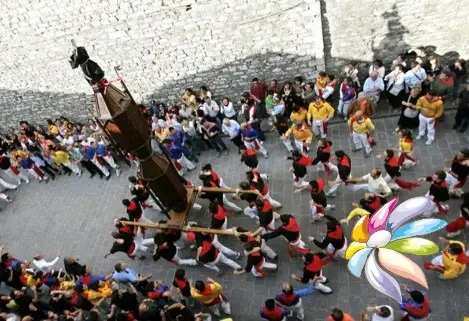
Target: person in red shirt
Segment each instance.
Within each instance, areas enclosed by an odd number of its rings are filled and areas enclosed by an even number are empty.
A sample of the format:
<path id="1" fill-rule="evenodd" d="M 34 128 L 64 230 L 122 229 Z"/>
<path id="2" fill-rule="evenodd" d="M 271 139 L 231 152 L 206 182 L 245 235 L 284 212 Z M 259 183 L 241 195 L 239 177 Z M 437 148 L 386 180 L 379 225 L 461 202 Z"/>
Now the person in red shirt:
<path id="1" fill-rule="evenodd" d="M 252 80 L 249 93 L 254 99 L 258 106 L 259 113 L 260 111 L 262 116 L 265 114 L 265 101 L 267 88 L 265 84 L 259 81 L 260 80 L 256 77 L 255 76 Z"/>
<path id="2" fill-rule="evenodd" d="M 266 300 L 264 305 L 261 309 L 260 314 L 262 318 L 268 321 L 285 321 L 286 319 L 286 314 L 284 309 L 280 307 L 281 306 L 277 304 L 274 299 L 269 299 L 267 300 Z"/>

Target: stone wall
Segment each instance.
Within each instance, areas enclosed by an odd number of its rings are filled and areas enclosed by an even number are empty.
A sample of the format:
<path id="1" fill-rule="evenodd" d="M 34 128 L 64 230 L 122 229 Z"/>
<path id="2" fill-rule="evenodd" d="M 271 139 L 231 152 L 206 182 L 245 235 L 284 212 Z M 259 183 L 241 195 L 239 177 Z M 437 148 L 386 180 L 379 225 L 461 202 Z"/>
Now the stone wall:
<path id="1" fill-rule="evenodd" d="M 218 97 L 226 95 L 236 99 L 242 91 L 246 90 L 253 76 L 266 79 L 277 77 L 283 79 L 300 74 L 312 77 L 324 67 L 319 1 L 313 0 L 116 0 L 89 0 L 85 3 L 77 0 L 36 0 L 28 4 L 20 0 L 5 2 L 0 24 L 4 54 L 0 62 L 0 89 L 3 93 L 0 103 L 2 125 L 14 123 L 23 118 L 42 119 L 63 113 L 74 118 L 86 118 L 90 89 L 78 70 L 72 71 L 66 60 L 71 53 L 70 39 L 75 38 L 78 44 L 86 47 L 91 57 L 106 71 L 108 79 L 116 78 L 113 67 L 120 64 L 126 82 L 137 100 L 147 101 L 151 98 L 165 100 L 176 100 L 180 91 L 189 86 L 198 89 L 201 84 L 214 88 L 214 94 Z"/>
<path id="2" fill-rule="evenodd" d="M 347 61 L 354 60 L 368 63 L 374 59 L 380 59 L 389 64 L 397 54 L 422 46 L 442 56 L 445 61 L 453 61 L 458 58 L 469 58 L 469 34 L 465 32 L 469 11 L 469 7 L 455 0 L 427 0 L 423 1 L 403 0 L 384 1 L 368 0 L 355 1 L 347 0 L 321 0 L 324 35 L 325 58 L 328 70 L 337 71 Z"/>
<path id="3" fill-rule="evenodd" d="M 78 44 L 86 47 L 92 58 L 106 71 L 108 79 L 115 79 L 114 66 L 121 65 L 122 74 L 137 100 L 146 102 L 150 99 L 176 101 L 179 91 L 189 86 L 197 89 L 201 85 L 212 87 L 216 97 L 228 96 L 235 99 L 247 88 L 253 75 L 266 80 L 291 78 L 300 74 L 310 79 L 327 66 L 328 71 L 335 72 L 348 60 L 358 60 L 368 64 L 374 57 L 388 61 L 396 54 L 411 47 L 424 46 L 435 46 L 436 52 L 449 58 L 469 56 L 469 35 L 464 32 L 469 9 L 452 0 L 427 0 L 418 5 L 412 0 L 379 1 L 373 0 L 354 1 L 348 0 L 89 0 L 85 3 L 77 0 L 36 0 L 29 3 L 22 0 L 11 0 L 3 2 L 0 20 L 0 37 L 3 53 L 0 63 L 0 124 L 4 126 L 26 119 L 38 120 L 63 114 L 75 119 L 87 117 L 90 104 L 90 89 L 77 70 L 72 71 L 67 61 L 71 51 L 70 39 L 75 38 Z"/>

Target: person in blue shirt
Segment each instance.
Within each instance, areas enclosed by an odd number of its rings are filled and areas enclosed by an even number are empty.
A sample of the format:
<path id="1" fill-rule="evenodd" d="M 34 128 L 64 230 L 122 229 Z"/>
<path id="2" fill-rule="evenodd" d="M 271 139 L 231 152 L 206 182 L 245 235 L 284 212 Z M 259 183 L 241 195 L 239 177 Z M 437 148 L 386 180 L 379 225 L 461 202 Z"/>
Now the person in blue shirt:
<path id="1" fill-rule="evenodd" d="M 266 158 L 268 158 L 268 153 L 267 151 L 260 142 L 259 139 L 259 134 L 252 126 L 247 123 L 243 123 L 240 125 L 241 129 L 241 133 L 246 147 L 259 152 Z"/>
<path id="2" fill-rule="evenodd" d="M 101 178 L 106 177 L 106 180 L 109 180 L 110 176 L 110 174 L 108 170 L 105 166 L 100 163 L 96 156 L 97 155 L 96 150 L 97 145 L 94 143 L 90 146 L 83 146 L 81 151 L 85 160 L 90 162 L 98 168 L 99 170 L 98 175 L 99 173 Z"/>
<path id="3" fill-rule="evenodd" d="M 410 289 L 404 284 L 404 289 L 410 296 L 408 299 L 403 296 L 402 301 L 400 308 L 405 312 L 405 316 L 401 320 L 407 321 L 420 320 L 425 320 L 429 316 L 431 312 L 430 303 L 427 295 L 421 291 Z"/>
<path id="4" fill-rule="evenodd" d="M 167 139 L 168 140 L 175 145 L 186 148 L 188 153 L 187 158 L 191 161 L 198 163 L 198 159 L 196 155 L 189 150 L 186 146 L 186 137 L 183 131 L 178 129 L 174 127 L 169 127 L 169 135 Z"/>
<path id="5" fill-rule="evenodd" d="M 112 279 L 116 281 L 117 282 L 124 284 L 130 283 L 134 284 L 144 282 L 151 278 L 152 274 L 150 273 L 142 277 L 133 270 L 126 267 L 127 266 L 123 263 L 117 263 L 115 266 L 115 270 L 112 274 Z"/>
<path id="6" fill-rule="evenodd" d="M 284 283 L 281 290 L 276 297 L 276 301 L 282 305 L 289 317 L 295 314 L 298 320 L 304 320 L 304 309 L 302 303 L 302 298 L 311 295 L 314 291 L 313 285 L 316 280 L 313 280 L 314 282 L 311 282 L 308 287 L 303 289 L 295 290 L 292 285 L 288 283 Z"/>
<path id="7" fill-rule="evenodd" d="M 38 168 L 33 160 L 29 157 L 19 157 L 18 155 L 17 160 L 18 164 L 24 169 L 26 170 L 33 176 L 41 182 L 43 181 L 48 182 L 48 177 Z"/>
<path id="8" fill-rule="evenodd" d="M 175 165 L 180 175 L 182 176 L 184 172 L 185 167 L 189 172 L 195 169 L 195 165 L 187 158 L 190 154 L 189 150 L 186 148 L 173 143 L 170 140 L 166 139 L 162 143 L 164 148 L 168 151 L 171 157 L 175 161 Z"/>
<path id="9" fill-rule="evenodd" d="M 93 143 L 92 145 L 96 150 L 96 156 L 99 157 L 105 161 L 111 168 L 115 169 L 117 178 L 120 174 L 120 166 L 116 164 L 116 163 L 112 155 L 105 145 L 104 142 L 101 141 L 97 143 Z"/>

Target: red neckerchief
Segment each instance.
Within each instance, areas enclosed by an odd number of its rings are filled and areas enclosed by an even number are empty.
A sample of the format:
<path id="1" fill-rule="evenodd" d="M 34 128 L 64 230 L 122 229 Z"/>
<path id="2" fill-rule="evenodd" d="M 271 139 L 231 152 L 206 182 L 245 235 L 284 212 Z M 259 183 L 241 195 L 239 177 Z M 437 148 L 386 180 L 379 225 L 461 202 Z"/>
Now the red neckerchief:
<path id="1" fill-rule="evenodd" d="M 336 227 L 334 231 L 328 231 L 326 236 L 332 239 L 340 240 L 344 238 L 343 230 L 342 229 L 340 225 L 336 225 Z"/>
<path id="2" fill-rule="evenodd" d="M 375 212 L 380 208 L 382 204 L 381 205 L 381 200 L 380 198 L 376 196 L 374 200 L 371 202 L 367 201 L 367 206 Z M 371 214 L 373 214 L 372 212 Z"/>
<path id="3" fill-rule="evenodd" d="M 269 201 L 268 200 L 264 200 L 263 203 L 263 208 L 262 206 L 261 212 L 266 213 L 272 210 L 273 208 Z"/>
<path id="4" fill-rule="evenodd" d="M 456 262 L 462 264 L 468 264 L 469 262 L 469 258 L 463 250 L 456 258 Z M 445 255 L 449 257 L 450 255 L 454 255 L 449 253 L 448 248 L 446 248 L 443 252 Z"/>
<path id="5" fill-rule="evenodd" d="M 318 148 L 322 153 L 330 154 L 331 150 L 332 143 L 329 141 L 325 143 L 327 144 L 326 145 Z"/>
<path id="6" fill-rule="evenodd" d="M 226 217 L 226 213 L 224 209 L 221 205 L 217 205 L 217 212 L 211 215 L 217 220 L 224 220 Z"/>
<path id="7" fill-rule="evenodd" d="M 208 285 L 206 285 L 203 291 L 197 291 L 201 294 L 205 296 L 209 296 L 212 295 L 212 290 L 210 286 Z"/>
<path id="8" fill-rule="evenodd" d="M 247 148 L 244 152 L 243 150 L 243 155 L 247 156 L 251 156 L 256 155 L 256 151 L 252 149 Z"/>
<path id="9" fill-rule="evenodd" d="M 441 182 L 432 181 L 432 185 L 435 185 L 436 187 L 447 188 L 447 184 L 446 180 L 442 180 Z"/>
<path id="10" fill-rule="evenodd" d="M 177 278 L 174 278 L 174 281 L 177 285 L 179 289 L 183 289 L 187 287 L 188 285 L 188 281 L 184 279 L 185 280 L 181 280 Z"/>
<path id="11" fill-rule="evenodd" d="M 300 158 L 296 161 L 295 162 L 300 165 L 306 166 L 310 166 L 311 165 L 313 160 L 309 157 L 305 156 L 300 156 Z"/>
<path id="12" fill-rule="evenodd" d="M 133 211 L 137 210 L 138 205 L 135 201 L 131 200 L 130 203 L 127 208 L 128 210 Z"/>
<path id="13" fill-rule="evenodd" d="M 385 159 L 385 164 L 390 166 L 391 167 L 399 167 L 399 163 L 397 158 L 398 157 L 394 156 L 390 158 L 386 160 Z"/>
<path id="14" fill-rule="evenodd" d="M 287 225 L 282 225 L 282 228 L 289 232 L 299 232 L 299 226 L 295 219 L 296 218 L 290 217 Z"/>
<path id="15" fill-rule="evenodd" d="M 351 167 L 351 163 L 350 159 L 347 155 L 343 155 L 345 156 L 339 160 L 339 165 L 342 166 L 350 168 Z"/>
<path id="16" fill-rule="evenodd" d="M 314 255 L 313 258 L 312 262 L 308 263 L 305 265 L 305 269 L 311 272 L 318 273 L 321 271 L 322 266 L 321 259 L 316 255 Z"/>

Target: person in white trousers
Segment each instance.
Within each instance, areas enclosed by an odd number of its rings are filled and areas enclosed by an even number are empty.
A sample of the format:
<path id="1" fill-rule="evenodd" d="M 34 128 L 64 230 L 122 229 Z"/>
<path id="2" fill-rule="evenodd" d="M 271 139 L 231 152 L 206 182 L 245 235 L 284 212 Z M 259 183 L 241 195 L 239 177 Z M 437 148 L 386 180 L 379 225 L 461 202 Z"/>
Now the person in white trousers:
<path id="1" fill-rule="evenodd" d="M 204 306 L 208 306 L 214 315 L 220 317 L 220 308 L 224 314 L 231 315 L 231 308 L 230 304 L 227 300 L 222 294 L 223 288 L 219 283 L 210 278 L 207 278 L 207 284 L 200 280 L 196 281 L 194 285 L 191 280 L 189 282 L 191 290 L 191 295 L 195 300 L 199 302 Z"/>
<path id="2" fill-rule="evenodd" d="M 221 272 L 217 265 L 219 262 L 223 263 L 228 266 L 235 270 L 240 270 L 241 266 L 223 254 L 217 247 L 207 240 L 203 240 L 197 250 L 197 261 L 203 263 L 205 267 L 206 267 L 219 273 Z"/>
<path id="3" fill-rule="evenodd" d="M 314 291 L 313 282 L 310 282 L 307 288 L 295 290 L 291 284 L 287 283 L 283 283 L 282 290 L 278 293 L 276 297 L 276 301 L 280 303 L 287 313 L 288 316 L 291 317 L 295 316 L 299 321 L 304 320 L 304 310 L 302 302 L 302 298 L 311 295 Z"/>
<path id="4" fill-rule="evenodd" d="M 257 278 L 262 278 L 266 276 L 266 274 L 263 270 L 264 268 L 268 270 L 274 270 L 274 271 L 278 269 L 277 265 L 274 263 L 267 262 L 260 248 L 261 247 L 257 247 L 252 243 L 245 243 L 244 247 L 245 249 L 244 253 L 247 257 L 247 264 L 245 268 L 246 269 L 238 270 L 233 271 L 234 275 L 240 275 L 245 273 L 250 272 Z"/>
<path id="5" fill-rule="evenodd" d="M 443 101 L 440 96 L 439 98 L 434 91 L 430 91 L 427 95 L 419 98 L 416 104 L 416 110 L 420 112 L 419 117 L 419 133 L 415 140 L 418 140 L 425 136 L 425 132 L 427 132 L 427 138 L 426 145 L 430 145 L 433 143 L 435 136 L 435 128 L 437 124 L 438 119 L 442 116 L 444 110 L 444 106 Z"/>
<path id="6" fill-rule="evenodd" d="M 12 201 L 12 199 L 7 195 L 1 192 L 0 193 L 0 199 L 7 201 L 9 203 L 13 202 Z"/>
<path id="7" fill-rule="evenodd" d="M 108 171 L 107 167 L 100 163 L 97 157 L 96 149 L 91 146 L 82 146 L 81 150 L 85 159 L 92 162 L 99 170 L 98 174 L 99 173 L 102 179 L 103 175 L 106 177 L 106 180 L 109 180 L 110 176 L 109 169 Z M 95 145 L 95 142 L 92 142 L 91 145 Z"/>
<path id="8" fill-rule="evenodd" d="M 370 118 L 364 116 L 362 111 L 357 111 L 353 117 L 349 119 L 348 123 L 350 131 L 350 136 L 352 137 L 355 148 L 354 147 L 353 152 L 361 151 L 365 147 L 365 157 L 370 157 L 372 149 L 371 144 L 373 141 L 371 137 L 373 130 L 374 132 L 375 127 Z"/>
<path id="9" fill-rule="evenodd" d="M 259 135 L 255 129 L 251 127 L 248 123 L 243 123 L 240 125 L 241 129 L 241 134 L 243 138 L 244 144 L 247 148 L 260 152 L 265 158 L 268 158 L 268 153 L 267 151 L 258 139 Z"/>
<path id="10" fill-rule="evenodd" d="M 224 182 L 223 178 L 216 173 L 212 168 L 211 164 L 209 163 L 202 167 L 202 169 L 199 174 L 200 175 L 211 176 L 211 180 L 216 183 L 222 188 L 225 188 L 230 189 Z"/>
<path id="11" fill-rule="evenodd" d="M 383 177 L 381 170 L 375 168 L 369 173 L 360 178 L 353 179 L 353 178 L 349 180 L 351 188 L 354 191 L 366 190 L 367 191 L 375 194 L 385 198 L 391 195 L 392 191 L 391 189 Z M 366 182 L 367 183 L 358 184 L 362 182 Z"/>
<path id="12" fill-rule="evenodd" d="M 274 250 L 273 250 L 266 244 L 265 240 L 262 239 L 257 231 L 254 233 L 247 231 L 239 227 L 235 229 L 235 234 L 241 242 L 245 243 L 247 242 L 252 243 L 256 246 L 260 247 L 261 251 L 270 259 L 274 260 L 278 257 Z"/>
<path id="13" fill-rule="evenodd" d="M 267 199 L 272 206 L 274 208 L 278 208 L 283 207 L 281 203 L 275 200 L 270 196 L 270 192 L 267 185 L 265 183 L 258 172 L 249 171 L 246 174 L 247 179 L 249 183 L 250 187 L 249 189 L 256 191 L 256 189 L 259 193 L 259 196 L 262 196 L 263 199 Z"/>
<path id="14" fill-rule="evenodd" d="M 9 183 L 2 178 L 0 176 L 0 185 L 2 185 L 5 189 L 14 190 L 19 190 L 18 185 L 16 185 Z"/>
<path id="15" fill-rule="evenodd" d="M 98 157 L 100 157 L 112 168 L 116 171 L 117 178 L 120 174 L 120 166 L 116 164 L 114 159 L 112 155 L 108 149 L 107 148 L 103 141 L 98 142 L 100 143 L 93 143 L 92 146 L 96 149 L 96 153 Z"/>
<path id="16" fill-rule="evenodd" d="M 162 144 L 170 154 L 171 158 L 176 161 L 179 166 L 180 167 L 176 166 L 180 175 L 183 176 L 185 167 L 187 169 L 187 171 L 191 171 L 195 169 L 196 167 L 190 160 L 189 161 L 185 155 L 185 154 L 189 155 L 191 153 L 186 148 L 173 143 L 169 140 L 165 139 Z"/>
<path id="17" fill-rule="evenodd" d="M 157 233 L 153 241 L 155 245 L 153 256 L 153 260 L 156 261 L 161 257 L 165 259 L 169 262 L 173 263 L 177 265 L 189 265 L 194 266 L 198 264 L 195 259 L 183 259 L 178 256 L 178 250 L 174 243 L 167 240 L 167 236 L 162 233 Z"/>
<path id="18" fill-rule="evenodd" d="M 299 122 L 295 122 L 287 131 L 281 139 L 289 139 L 290 136 L 293 135 L 296 148 L 305 156 L 307 156 L 309 151 L 309 145 L 312 143 L 313 135 L 306 123 Z"/>
<path id="19" fill-rule="evenodd" d="M 1 156 L 0 157 L 0 168 L 12 179 L 17 181 L 18 185 L 20 185 L 22 181 L 22 179 L 25 183 L 29 183 L 29 180 L 27 176 L 18 169 L 14 163 L 13 163 L 11 158 L 5 155 Z"/>

